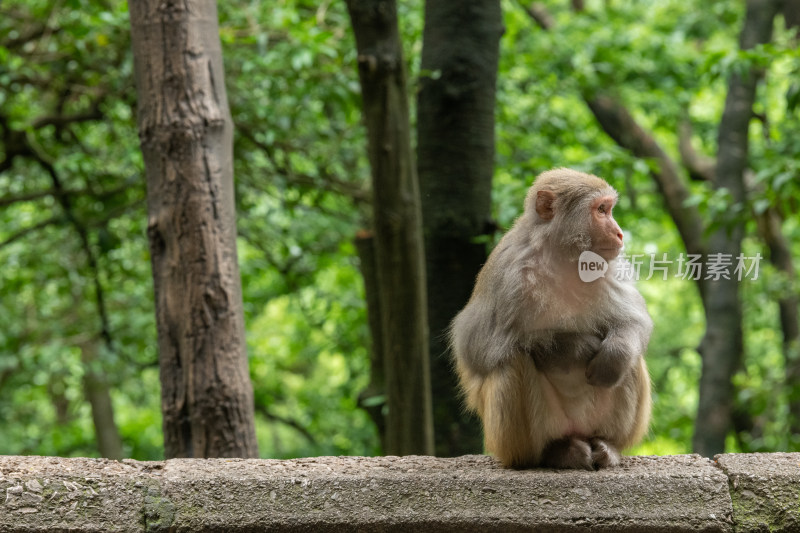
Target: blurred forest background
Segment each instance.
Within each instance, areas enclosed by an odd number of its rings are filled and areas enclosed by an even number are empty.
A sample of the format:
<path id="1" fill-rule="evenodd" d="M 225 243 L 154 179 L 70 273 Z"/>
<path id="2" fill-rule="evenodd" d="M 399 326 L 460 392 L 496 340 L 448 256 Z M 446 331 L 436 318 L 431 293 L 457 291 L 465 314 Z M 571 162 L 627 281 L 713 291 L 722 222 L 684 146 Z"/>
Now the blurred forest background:
<path id="1" fill-rule="evenodd" d="M 638 282 L 656 325 L 647 356 L 654 385 L 652 432 L 633 454 L 692 452 L 702 366 L 699 348 L 707 327 L 698 283 L 676 276 L 678 256 L 728 223 L 742 225 L 744 255 L 764 257 L 757 278 L 741 281 L 743 350 L 733 355 L 732 411 L 726 451 L 799 451 L 800 360 L 795 262 L 800 255 L 800 51 L 797 40 L 798 2 L 784 1 L 768 42 L 739 48 L 746 2 L 719 0 L 548 0 L 540 4 L 503 0 L 495 115 L 495 152 L 491 190 L 491 228 L 478 242 L 485 253 L 520 212 L 526 189 L 540 171 L 563 165 L 604 176 L 621 194 L 616 216 L 626 235 L 626 254 L 644 254 L 646 273 L 650 254 L 674 259 L 667 281 L 658 276 Z M 144 168 L 136 126 L 136 98 L 127 3 L 113 0 L 2 0 L 0 12 L 0 453 L 98 457 L 103 432 L 117 433 L 125 458 L 163 458 L 159 372 L 152 277 L 148 247 Z M 229 104 L 235 126 L 234 162 L 239 254 L 250 373 L 255 397 L 256 432 L 261 457 L 381 454 L 380 437 L 365 407 L 380 407 L 381 396 L 363 399 L 370 380 L 370 335 L 355 236 L 372 225 L 370 176 L 353 31 L 345 2 L 296 0 L 239 2 L 217 1 Z M 714 182 L 721 121 L 731 78 L 761 77 L 747 121 L 746 202 Z M 414 134 L 419 86 L 440 73 L 422 68 L 424 3 L 410 0 L 397 6 Z M 684 225 L 695 220 L 695 234 Z M 445 357 L 433 348 L 431 359 Z"/>

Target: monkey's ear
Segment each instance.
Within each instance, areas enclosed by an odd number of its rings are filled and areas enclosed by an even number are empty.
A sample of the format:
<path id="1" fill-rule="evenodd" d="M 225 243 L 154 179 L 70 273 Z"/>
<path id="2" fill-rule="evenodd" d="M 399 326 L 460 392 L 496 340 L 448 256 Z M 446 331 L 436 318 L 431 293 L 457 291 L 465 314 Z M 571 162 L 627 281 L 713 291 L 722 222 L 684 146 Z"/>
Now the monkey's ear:
<path id="1" fill-rule="evenodd" d="M 535 207 L 537 214 L 544 220 L 549 220 L 553 218 L 555 214 L 554 203 L 556 196 L 552 191 L 544 190 L 537 192 Z"/>

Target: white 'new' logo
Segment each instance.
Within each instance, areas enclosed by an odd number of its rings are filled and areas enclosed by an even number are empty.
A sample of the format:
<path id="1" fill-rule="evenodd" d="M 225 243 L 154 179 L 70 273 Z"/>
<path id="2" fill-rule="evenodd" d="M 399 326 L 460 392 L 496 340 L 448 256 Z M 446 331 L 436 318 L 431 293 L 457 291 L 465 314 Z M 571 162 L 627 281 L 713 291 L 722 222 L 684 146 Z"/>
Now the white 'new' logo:
<path id="1" fill-rule="evenodd" d="M 608 262 L 601 256 L 591 251 L 583 251 L 580 256 L 578 261 L 579 271 L 579 277 L 584 282 L 592 282 L 599 278 L 604 276 L 609 267 Z"/>

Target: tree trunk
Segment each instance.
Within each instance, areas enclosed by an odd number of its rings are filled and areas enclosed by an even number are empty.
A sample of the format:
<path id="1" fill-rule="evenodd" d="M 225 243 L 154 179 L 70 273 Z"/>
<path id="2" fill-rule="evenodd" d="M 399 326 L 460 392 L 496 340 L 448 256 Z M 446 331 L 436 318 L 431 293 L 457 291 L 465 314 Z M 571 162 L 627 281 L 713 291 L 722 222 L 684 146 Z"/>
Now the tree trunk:
<path id="1" fill-rule="evenodd" d="M 382 321 L 380 309 L 380 289 L 378 281 L 375 246 L 375 239 L 371 232 L 361 231 L 357 235 L 355 240 L 356 248 L 360 263 L 360 270 L 364 281 L 367 310 L 368 325 L 372 341 L 370 348 L 370 380 L 367 388 L 361 391 L 358 400 L 359 406 L 366 411 L 376 426 L 379 436 L 382 450 L 386 450 L 386 420 L 384 416 L 384 408 L 386 404 L 386 395 L 382 329 Z"/>
<path id="2" fill-rule="evenodd" d="M 115 421 L 112 400 L 110 394 L 110 389 L 105 374 L 100 368 L 100 362 L 97 357 L 98 341 L 94 339 L 80 345 L 84 369 L 83 382 L 84 393 L 90 405 L 99 454 L 103 457 L 118 460 L 123 459 L 123 451 L 121 438 Z"/>
<path id="3" fill-rule="evenodd" d="M 232 125 L 226 96 L 215 1 L 211 0 L 139 0 L 129 3 L 137 90 L 139 96 L 138 123 L 147 179 L 148 231 L 155 289 L 162 395 L 163 426 L 166 457 L 254 457 L 258 455 L 254 424 L 253 393 L 248 374 L 239 271 L 237 262 L 235 219 L 233 198 Z"/>
<path id="4" fill-rule="evenodd" d="M 789 391 L 789 430 L 791 434 L 800 434 L 800 315 L 798 307 L 800 302 L 793 291 L 778 300 L 779 316 L 783 337 L 782 350 L 785 367 L 785 384 Z M 775 207 L 771 206 L 764 212 L 756 215 L 760 235 L 769 248 L 770 260 L 777 270 L 785 274 L 788 280 L 795 279 L 796 273 L 791 252 L 791 244 L 782 232 L 783 218 L 780 213 Z"/>
<path id="5" fill-rule="evenodd" d="M 364 116 L 368 134 L 368 150 L 372 173 L 374 218 L 385 375 L 388 409 L 385 453 L 395 455 L 433 453 L 433 442 L 424 259 L 418 182 L 411 147 L 405 67 L 398 31 L 396 4 L 393 0 L 348 0 L 347 5 L 356 39 Z"/>
<path id="6" fill-rule="evenodd" d="M 726 436 L 730 428 L 733 409 L 733 390 L 732 378 L 741 362 L 743 348 L 742 315 L 738 280 L 731 274 L 730 279 L 706 280 L 705 287 L 706 332 L 701 344 L 702 366 L 698 411 L 693 439 L 693 450 L 701 455 L 710 456 L 724 451 Z M 725 106 L 719 129 L 717 162 L 714 185 L 717 190 L 727 189 L 734 205 L 744 206 L 746 201 L 744 173 L 748 165 L 748 132 L 757 83 L 762 74 L 752 67 L 744 76 L 734 71 L 731 77 Z M 740 38 L 740 49 L 745 50 L 770 41 L 777 7 L 775 0 L 748 0 L 744 24 Z M 741 243 L 744 233 L 744 220 L 741 215 L 722 222 L 709 238 L 709 258 L 715 254 L 723 254 L 735 264 L 741 250 Z"/>
<path id="7" fill-rule="evenodd" d="M 786 29 L 793 29 L 800 26 L 800 0 L 783 0 L 782 5 L 782 10 L 785 22 Z"/>
<path id="8" fill-rule="evenodd" d="M 800 299 L 794 292 L 779 300 L 780 321 L 783 334 L 783 354 L 786 367 L 785 383 L 789 390 L 790 433 L 800 435 L 800 308 Z M 791 245 L 782 232 L 783 217 L 774 207 L 770 207 L 764 215 L 767 220 L 765 225 L 764 238 L 770 250 L 770 259 L 777 269 L 785 273 L 788 279 L 795 279 L 796 274 L 791 253 Z M 798 42 L 798 31 L 800 31 L 800 0 L 784 0 L 782 4 L 783 14 L 787 30 L 796 30 L 794 43 Z"/>
<path id="9" fill-rule="evenodd" d="M 500 38 L 503 32 L 500 2 L 496 0 L 469 0 L 465 3 L 445 0 L 426 0 L 421 69 L 424 73 L 418 99 L 418 167 L 421 191 L 425 244 L 430 345 L 436 451 L 436 455 L 449 456 L 482 452 L 480 422 L 463 408 L 457 382 L 448 353 L 447 329 L 451 320 L 469 299 L 478 272 L 486 259 L 486 244 L 478 239 L 487 234 L 491 216 L 491 190 L 494 161 L 495 94 Z"/>

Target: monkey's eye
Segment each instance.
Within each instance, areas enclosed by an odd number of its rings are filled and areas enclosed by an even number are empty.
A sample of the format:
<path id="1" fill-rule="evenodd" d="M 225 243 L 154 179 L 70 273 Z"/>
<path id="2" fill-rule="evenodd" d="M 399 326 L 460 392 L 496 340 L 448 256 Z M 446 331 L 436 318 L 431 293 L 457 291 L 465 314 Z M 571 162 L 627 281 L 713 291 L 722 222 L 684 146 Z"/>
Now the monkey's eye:
<path id="1" fill-rule="evenodd" d="M 605 204 L 601 204 L 598 208 L 598 212 L 602 214 L 606 214 L 607 213 L 607 209 Z"/>

